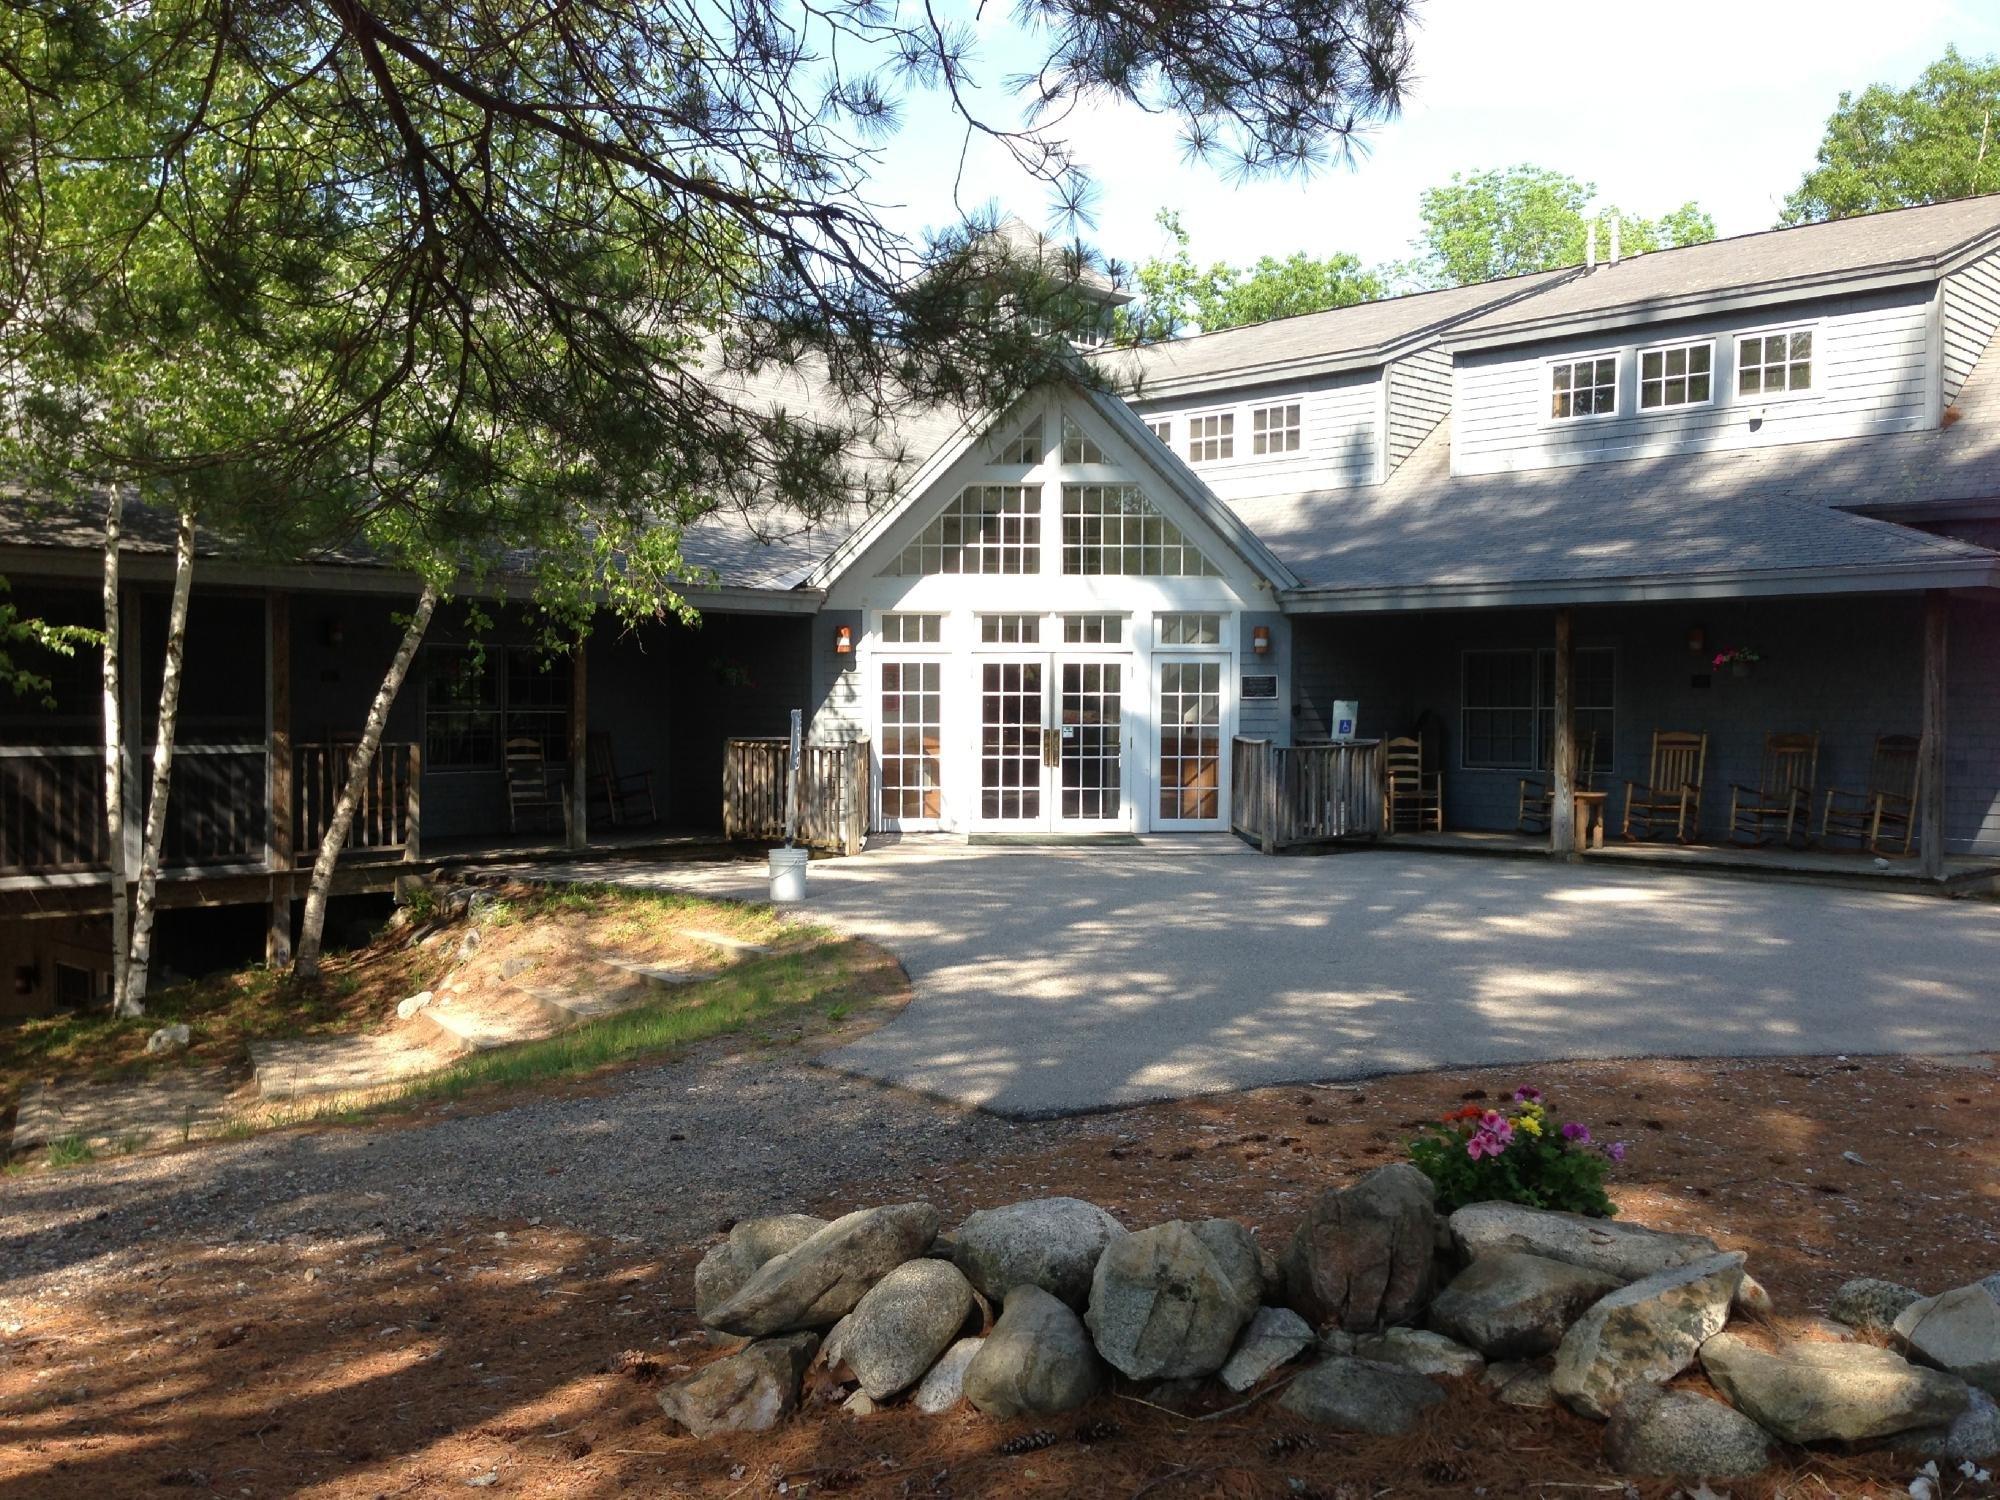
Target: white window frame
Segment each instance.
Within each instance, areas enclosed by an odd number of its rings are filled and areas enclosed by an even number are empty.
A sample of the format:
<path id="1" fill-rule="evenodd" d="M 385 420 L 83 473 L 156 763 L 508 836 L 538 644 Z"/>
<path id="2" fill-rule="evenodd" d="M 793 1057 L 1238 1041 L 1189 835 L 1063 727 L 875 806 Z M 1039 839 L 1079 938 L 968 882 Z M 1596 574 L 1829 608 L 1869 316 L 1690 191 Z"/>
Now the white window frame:
<path id="1" fill-rule="evenodd" d="M 1237 458 L 1235 447 L 1236 434 L 1235 427 L 1236 411 L 1234 407 L 1186 414 L 1188 433 L 1187 461 L 1192 465 L 1204 465 L 1235 462 Z M 1197 444 L 1228 444 L 1228 453 L 1220 452 L 1210 457 L 1197 457 Z M 1228 425 L 1228 430 L 1209 434 L 1199 432 L 1199 425 L 1206 422 Z"/>
<path id="2" fill-rule="evenodd" d="M 1147 427 L 1161 443 L 1171 449 L 1172 443 L 1173 417 L 1147 417 L 1142 419 Z"/>
<path id="3" fill-rule="evenodd" d="M 1668 413 L 1706 408 L 1717 404 L 1720 375 L 1716 340 L 1712 337 L 1677 341 L 1641 346 L 1636 350 L 1634 358 L 1634 395 L 1633 416 L 1652 417 Z M 1709 395 L 1700 401 L 1687 400 L 1670 404 L 1664 403 L 1664 385 L 1668 379 L 1689 377 L 1670 377 L 1664 373 L 1665 355 L 1675 351 L 1691 351 L 1705 347 L 1709 350 Z M 1662 386 L 1663 404 L 1651 407 L 1645 406 L 1643 398 L 1647 378 L 1643 372 L 1646 356 L 1659 353 L 1662 357 Z"/>
<path id="4" fill-rule="evenodd" d="M 952 646 L 953 622 L 950 612 L 936 609 L 894 608 L 874 611 L 868 621 L 868 640 L 871 645 L 896 654 L 909 651 L 934 652 L 949 650 Z M 938 638 L 934 640 L 889 639 L 886 622 L 889 617 L 918 618 L 936 617 L 939 623 Z"/>
<path id="5" fill-rule="evenodd" d="M 1252 457 L 1278 456 L 1302 451 L 1304 427 L 1302 399 L 1255 404 L 1250 410 Z M 1272 439 L 1290 438 L 1289 444 L 1273 446 Z M 1266 425 L 1261 429 L 1257 426 L 1259 418 L 1265 418 Z M 1291 414 L 1293 420 L 1286 422 L 1286 414 Z M 1272 424 L 1272 414 L 1276 414 L 1276 425 Z"/>
<path id="6" fill-rule="evenodd" d="M 1821 319 L 1772 325 L 1758 328 L 1738 330 L 1731 334 L 1731 357 L 1730 383 L 1733 402 L 1743 406 L 1755 406 L 1813 398 L 1821 392 L 1826 348 L 1825 321 Z M 1745 341 L 1782 335 L 1786 337 L 1789 353 L 1789 337 L 1797 333 L 1806 333 L 1812 337 L 1812 380 L 1806 387 L 1795 390 L 1789 388 L 1778 392 L 1767 391 L 1743 392 L 1740 382 L 1743 367 L 1741 346 Z"/>
<path id="7" fill-rule="evenodd" d="M 1541 425 L 1545 427 L 1566 428 L 1579 423 L 1608 420 L 1623 416 L 1622 389 L 1624 381 L 1624 349 L 1610 348 L 1547 357 L 1541 362 L 1540 409 Z M 1607 360 L 1613 363 L 1611 386 L 1612 404 L 1610 411 L 1582 413 L 1558 416 L 1554 412 L 1554 371 L 1560 366 Z"/>
<path id="8" fill-rule="evenodd" d="M 1234 650 L 1234 628 L 1237 613 L 1233 609 L 1197 606 L 1162 608 L 1153 611 L 1148 622 L 1148 635 L 1152 651 L 1201 656 L 1213 652 L 1230 652 Z M 1164 620 L 1170 616 L 1217 616 L 1217 639 L 1209 642 L 1191 643 L 1169 642 L 1165 640 Z"/>

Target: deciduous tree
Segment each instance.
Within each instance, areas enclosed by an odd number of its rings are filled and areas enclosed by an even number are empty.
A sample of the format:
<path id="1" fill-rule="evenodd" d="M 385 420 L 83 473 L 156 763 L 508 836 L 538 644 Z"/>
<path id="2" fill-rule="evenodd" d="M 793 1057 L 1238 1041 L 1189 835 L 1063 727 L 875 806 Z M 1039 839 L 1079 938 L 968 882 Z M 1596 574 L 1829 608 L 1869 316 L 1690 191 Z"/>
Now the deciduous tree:
<path id="1" fill-rule="evenodd" d="M 1143 262 L 1133 275 L 1139 298 L 1121 313 L 1119 336 L 1127 342 L 1151 342 L 1191 331 L 1211 332 L 1277 318 L 1347 306 L 1386 295 L 1384 278 L 1345 251 L 1318 258 L 1300 250 L 1283 259 L 1268 254 L 1246 268 L 1220 262 L 1197 268 L 1189 251 L 1189 238 L 1176 213 L 1162 209 L 1156 220 L 1174 241 L 1173 253 Z"/>

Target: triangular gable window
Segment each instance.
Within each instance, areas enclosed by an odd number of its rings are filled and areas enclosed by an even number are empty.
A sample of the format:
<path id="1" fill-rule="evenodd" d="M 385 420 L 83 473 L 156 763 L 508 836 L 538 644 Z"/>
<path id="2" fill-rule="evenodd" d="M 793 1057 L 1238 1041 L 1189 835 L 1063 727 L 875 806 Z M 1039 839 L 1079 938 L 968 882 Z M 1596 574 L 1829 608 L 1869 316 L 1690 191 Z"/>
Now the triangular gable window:
<path id="1" fill-rule="evenodd" d="M 994 462 L 1007 465 L 1032 465 L 1041 463 L 1045 454 L 1042 417 L 1038 414 L 1027 423 L 1025 427 L 1002 447 Z"/>
<path id="2" fill-rule="evenodd" d="M 1034 574 L 1040 572 L 1040 491 L 1038 487 L 993 484 L 969 486 L 950 502 L 884 572 L 881 576 L 920 576 L 942 574 Z"/>
<path id="3" fill-rule="evenodd" d="M 1161 514 L 1135 485 L 1072 484 L 1063 486 L 1063 572 L 1067 575 L 1108 575 L 1162 577 L 1191 576 L 1220 577 L 1222 571 L 1201 552 L 1174 523 Z"/>
<path id="4" fill-rule="evenodd" d="M 1066 413 L 1063 418 L 1062 463 L 1101 464 L 1105 462 L 1104 454 L 1098 444 Z"/>

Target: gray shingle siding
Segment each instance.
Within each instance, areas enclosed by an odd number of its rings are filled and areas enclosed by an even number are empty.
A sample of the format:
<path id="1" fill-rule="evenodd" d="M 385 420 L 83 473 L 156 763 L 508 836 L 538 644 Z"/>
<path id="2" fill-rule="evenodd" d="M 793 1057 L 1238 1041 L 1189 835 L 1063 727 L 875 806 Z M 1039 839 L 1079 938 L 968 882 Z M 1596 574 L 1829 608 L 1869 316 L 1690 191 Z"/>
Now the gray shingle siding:
<path id="1" fill-rule="evenodd" d="M 1449 412 L 1452 394 L 1452 361 L 1444 349 L 1434 346 L 1396 361 L 1388 369 L 1386 469 L 1393 473 Z"/>
<path id="2" fill-rule="evenodd" d="M 2000 254 L 1991 254 L 1974 261 L 1942 282 L 1943 400 L 1947 406 L 1956 400 L 1963 384 L 1988 347 L 2000 322 Z"/>

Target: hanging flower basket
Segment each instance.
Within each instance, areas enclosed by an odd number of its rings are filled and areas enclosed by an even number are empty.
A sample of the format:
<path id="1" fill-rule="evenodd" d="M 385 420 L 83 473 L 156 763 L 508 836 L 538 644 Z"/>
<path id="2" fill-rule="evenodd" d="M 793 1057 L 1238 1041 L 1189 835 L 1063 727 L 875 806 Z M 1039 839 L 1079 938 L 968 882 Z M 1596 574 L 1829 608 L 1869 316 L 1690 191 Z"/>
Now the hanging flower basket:
<path id="1" fill-rule="evenodd" d="M 1726 667 L 1733 677 L 1746 678 L 1751 675 L 1754 664 L 1761 660 L 1761 656 L 1752 648 L 1737 646 L 1725 648 L 1718 652 L 1713 659 L 1713 667 L 1719 671 Z"/>

